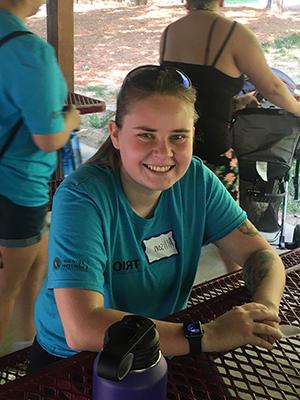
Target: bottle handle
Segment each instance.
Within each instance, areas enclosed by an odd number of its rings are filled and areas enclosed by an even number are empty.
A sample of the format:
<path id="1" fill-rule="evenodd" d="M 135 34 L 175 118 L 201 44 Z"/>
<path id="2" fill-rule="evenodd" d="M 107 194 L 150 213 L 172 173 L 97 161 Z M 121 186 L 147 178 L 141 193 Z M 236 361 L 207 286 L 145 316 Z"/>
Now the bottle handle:
<path id="1" fill-rule="evenodd" d="M 131 370 L 134 360 L 134 352 L 137 345 L 151 329 L 155 328 L 155 324 L 149 319 L 144 317 L 133 315 L 127 315 L 120 321 L 110 326 L 107 331 L 105 337 L 105 343 L 98 360 L 97 371 L 98 376 L 111 380 L 120 381 L 126 377 Z"/>

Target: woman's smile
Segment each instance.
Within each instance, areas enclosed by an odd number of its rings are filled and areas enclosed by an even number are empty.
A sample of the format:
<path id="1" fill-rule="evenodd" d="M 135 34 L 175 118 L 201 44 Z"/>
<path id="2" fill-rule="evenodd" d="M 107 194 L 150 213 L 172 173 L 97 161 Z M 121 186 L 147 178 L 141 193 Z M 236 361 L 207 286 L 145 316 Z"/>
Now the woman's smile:
<path id="1" fill-rule="evenodd" d="M 166 173 L 170 171 L 170 170 L 174 168 L 174 165 L 165 165 L 167 166 L 160 165 L 146 164 L 142 164 L 152 172 L 157 173 Z"/>
<path id="2" fill-rule="evenodd" d="M 173 185 L 184 175 L 190 164 L 192 156 L 194 127 L 194 109 L 181 100 L 173 96 L 165 95 L 154 95 L 132 103 L 128 113 L 125 117 L 121 129 L 114 124 L 110 126 L 112 140 L 115 147 L 120 152 L 123 174 L 129 177 L 124 186 L 129 185 L 124 189 L 131 191 L 138 188 L 149 191 L 160 192 L 169 188 Z"/>

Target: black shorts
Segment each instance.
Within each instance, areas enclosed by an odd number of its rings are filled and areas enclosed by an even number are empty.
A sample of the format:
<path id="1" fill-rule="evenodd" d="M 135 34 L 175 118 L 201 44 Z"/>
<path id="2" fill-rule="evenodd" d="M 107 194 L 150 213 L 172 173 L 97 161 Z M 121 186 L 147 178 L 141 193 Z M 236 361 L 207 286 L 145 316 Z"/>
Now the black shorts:
<path id="1" fill-rule="evenodd" d="M 29 363 L 27 371 L 27 373 L 30 373 L 35 372 L 53 363 L 64 359 L 64 358 L 53 355 L 47 352 L 38 342 L 36 338 L 35 338 L 30 350 L 29 355 Z"/>
<path id="2" fill-rule="evenodd" d="M 36 207 L 26 207 L 15 204 L 5 197 L 0 195 L 0 246 L 5 247 L 10 247 L 14 248 L 19 247 L 25 247 L 33 245 L 39 242 L 43 233 L 44 233 L 47 228 L 46 223 L 46 217 L 48 209 L 48 204 Z"/>

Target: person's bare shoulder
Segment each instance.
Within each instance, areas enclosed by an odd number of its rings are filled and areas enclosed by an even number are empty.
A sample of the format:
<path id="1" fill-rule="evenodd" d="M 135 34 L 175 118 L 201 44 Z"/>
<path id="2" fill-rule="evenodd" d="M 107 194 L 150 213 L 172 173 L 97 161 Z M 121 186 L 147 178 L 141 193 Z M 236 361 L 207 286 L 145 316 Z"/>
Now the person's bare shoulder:
<path id="1" fill-rule="evenodd" d="M 175 27 L 179 26 L 183 24 L 185 24 L 189 21 L 190 17 L 190 14 L 189 13 L 185 15 L 176 20 L 168 25 L 168 27 Z"/>
<path id="2" fill-rule="evenodd" d="M 239 39 L 240 40 L 245 41 L 249 43 L 256 44 L 258 43 L 257 39 L 255 35 L 247 26 L 236 21 L 235 31 L 234 33 Z"/>

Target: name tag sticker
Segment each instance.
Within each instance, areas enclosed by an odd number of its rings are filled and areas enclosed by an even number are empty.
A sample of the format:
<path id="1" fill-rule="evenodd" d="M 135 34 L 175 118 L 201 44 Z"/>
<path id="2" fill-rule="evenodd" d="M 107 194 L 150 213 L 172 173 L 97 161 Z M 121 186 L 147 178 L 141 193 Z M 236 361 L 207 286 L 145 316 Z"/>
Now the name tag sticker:
<path id="1" fill-rule="evenodd" d="M 172 231 L 162 234 L 158 236 L 147 239 L 143 241 L 145 248 L 145 253 L 148 259 L 148 263 L 152 263 L 161 259 L 170 257 L 174 255 L 178 254 L 178 249 L 177 251 L 175 240 L 174 240 Z"/>

